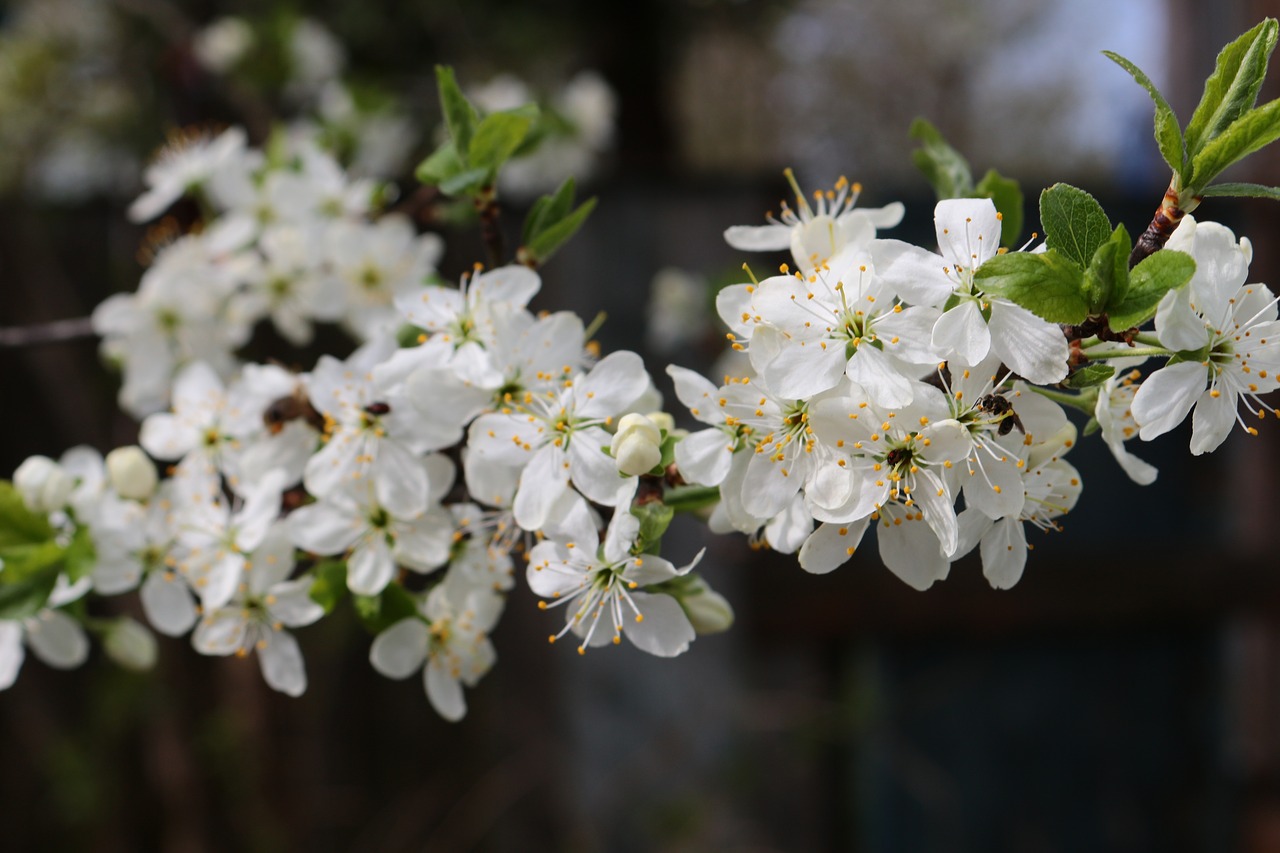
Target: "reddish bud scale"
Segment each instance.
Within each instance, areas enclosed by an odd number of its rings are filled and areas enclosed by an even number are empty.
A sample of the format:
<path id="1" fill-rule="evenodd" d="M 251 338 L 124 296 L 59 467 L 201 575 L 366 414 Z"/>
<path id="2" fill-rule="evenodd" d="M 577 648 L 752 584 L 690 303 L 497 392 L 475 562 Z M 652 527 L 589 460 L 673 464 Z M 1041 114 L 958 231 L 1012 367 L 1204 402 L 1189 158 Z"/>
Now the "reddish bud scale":
<path id="1" fill-rule="evenodd" d="M 1171 187 L 1167 190 L 1160 206 L 1156 211 L 1150 224 L 1136 242 L 1129 258 L 1129 267 L 1133 268 L 1144 259 L 1163 247 L 1186 213 L 1180 206 L 1178 193 Z"/>

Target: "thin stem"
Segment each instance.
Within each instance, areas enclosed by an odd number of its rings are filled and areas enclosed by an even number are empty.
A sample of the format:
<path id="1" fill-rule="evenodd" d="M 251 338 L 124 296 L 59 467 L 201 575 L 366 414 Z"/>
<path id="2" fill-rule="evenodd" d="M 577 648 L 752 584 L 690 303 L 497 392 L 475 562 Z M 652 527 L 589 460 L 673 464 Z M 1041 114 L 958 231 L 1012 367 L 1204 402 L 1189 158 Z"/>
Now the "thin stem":
<path id="1" fill-rule="evenodd" d="M 497 201 L 496 191 L 490 186 L 481 191 L 475 202 L 480 219 L 482 240 L 487 251 L 490 268 L 496 268 L 505 264 L 505 254 L 504 241 L 500 223 L 500 208 Z"/>
<path id="2" fill-rule="evenodd" d="M 95 336 L 90 317 L 80 317 L 58 320 L 40 324 L 22 326 L 0 327 L 0 347 L 18 347 L 62 342 Z"/>
<path id="3" fill-rule="evenodd" d="M 1092 350 L 1087 353 L 1087 357 L 1091 360 L 1100 360 L 1144 357 L 1173 356 L 1173 352 L 1161 346 L 1148 346 L 1144 347 L 1124 347 L 1120 349 L 1109 350 L 1100 352 Z"/>
<path id="4" fill-rule="evenodd" d="M 1096 390 L 1092 393 L 1072 394 L 1032 385 L 1031 390 L 1062 405 L 1072 407 L 1091 415 L 1093 414 L 1097 396 Z"/>

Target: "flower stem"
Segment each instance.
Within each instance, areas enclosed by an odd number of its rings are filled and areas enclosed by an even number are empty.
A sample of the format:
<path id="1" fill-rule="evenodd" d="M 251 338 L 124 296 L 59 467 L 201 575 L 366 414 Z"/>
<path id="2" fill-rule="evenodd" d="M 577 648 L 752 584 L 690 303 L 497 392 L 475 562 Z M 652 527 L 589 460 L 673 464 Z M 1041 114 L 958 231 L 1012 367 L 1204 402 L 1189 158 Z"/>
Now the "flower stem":
<path id="1" fill-rule="evenodd" d="M 1091 349 L 1086 356 L 1091 360 L 1098 360 L 1146 357 L 1173 356 L 1173 352 L 1161 346 L 1126 347 L 1098 352 Z"/>
<path id="2" fill-rule="evenodd" d="M 1033 391 L 1062 405 L 1072 407 L 1091 415 L 1093 414 L 1097 396 L 1096 390 L 1090 393 L 1073 394 L 1054 390 L 1038 386 L 1030 386 Z"/>

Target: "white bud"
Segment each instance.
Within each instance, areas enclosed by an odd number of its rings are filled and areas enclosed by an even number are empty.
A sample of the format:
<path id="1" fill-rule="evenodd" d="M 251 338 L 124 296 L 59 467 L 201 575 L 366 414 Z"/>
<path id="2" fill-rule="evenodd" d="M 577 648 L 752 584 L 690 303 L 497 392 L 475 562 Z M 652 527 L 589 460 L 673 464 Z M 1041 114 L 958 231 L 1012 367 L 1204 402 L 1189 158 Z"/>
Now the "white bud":
<path id="1" fill-rule="evenodd" d="M 625 475 L 632 476 L 646 473 L 661 461 L 661 431 L 647 416 L 631 413 L 623 416 L 619 421 L 618 428 L 611 445 L 611 451 L 619 471 Z"/>
<path id="2" fill-rule="evenodd" d="M 680 602 L 696 633 L 701 635 L 721 632 L 727 630 L 734 622 L 734 613 L 732 607 L 723 596 L 704 585 L 691 595 L 681 597 Z"/>
<path id="3" fill-rule="evenodd" d="M 13 474 L 13 483 L 26 504 L 32 511 L 48 513 L 62 508 L 66 503 L 74 486 L 74 479 L 59 464 L 48 457 L 38 455 L 27 458 Z"/>
<path id="4" fill-rule="evenodd" d="M 215 73 L 226 73 L 240 61 L 253 45 L 255 39 L 252 27 L 244 19 L 228 16 L 213 22 L 197 33 L 192 46 L 194 54 L 201 65 Z"/>
<path id="5" fill-rule="evenodd" d="M 157 657 L 157 643 L 154 635 L 149 629 L 132 618 L 122 617 L 109 628 L 105 636 L 103 646 L 104 650 L 116 663 L 125 668 L 136 671 L 145 671 L 154 667 Z"/>
<path id="6" fill-rule="evenodd" d="M 137 500 L 145 500 L 151 496 L 158 484 L 158 475 L 154 463 L 140 447 L 131 445 L 117 448 L 106 455 L 105 464 L 110 482 L 115 491 L 122 497 Z"/>
<path id="7" fill-rule="evenodd" d="M 647 414 L 646 417 L 656 426 L 661 430 L 665 430 L 669 435 L 673 432 L 675 428 L 674 416 L 664 411 L 655 411 Z"/>

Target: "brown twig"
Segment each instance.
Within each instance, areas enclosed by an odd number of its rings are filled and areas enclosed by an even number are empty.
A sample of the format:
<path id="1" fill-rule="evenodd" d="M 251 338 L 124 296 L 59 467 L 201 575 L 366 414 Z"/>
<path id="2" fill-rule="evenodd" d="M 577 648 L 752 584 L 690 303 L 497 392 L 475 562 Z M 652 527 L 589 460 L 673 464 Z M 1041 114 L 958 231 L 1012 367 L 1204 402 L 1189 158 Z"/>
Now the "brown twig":
<path id="1" fill-rule="evenodd" d="M 6 327 L 0 327 L 0 347 L 19 347 L 63 342 L 95 336 L 91 320 L 88 316 L 58 320 L 40 324 Z"/>

